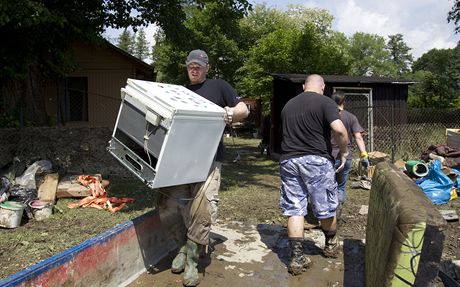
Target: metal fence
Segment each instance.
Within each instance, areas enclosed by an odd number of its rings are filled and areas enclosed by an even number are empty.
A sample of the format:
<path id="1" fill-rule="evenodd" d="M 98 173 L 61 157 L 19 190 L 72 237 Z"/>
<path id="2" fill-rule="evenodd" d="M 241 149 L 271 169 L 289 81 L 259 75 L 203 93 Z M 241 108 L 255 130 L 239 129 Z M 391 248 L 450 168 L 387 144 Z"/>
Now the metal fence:
<path id="1" fill-rule="evenodd" d="M 440 109 L 423 109 L 397 108 L 394 106 L 390 105 L 388 106 L 354 106 L 345 108 L 357 116 L 359 121 L 365 130 L 364 137 L 368 151 L 379 151 L 387 154 L 391 156 L 392 161 L 399 159 L 419 159 L 421 154 L 428 149 L 429 146 L 439 144 L 446 144 L 446 128 L 456 128 L 460 129 L 460 108 Z M 353 152 L 357 152 L 356 144 Z"/>

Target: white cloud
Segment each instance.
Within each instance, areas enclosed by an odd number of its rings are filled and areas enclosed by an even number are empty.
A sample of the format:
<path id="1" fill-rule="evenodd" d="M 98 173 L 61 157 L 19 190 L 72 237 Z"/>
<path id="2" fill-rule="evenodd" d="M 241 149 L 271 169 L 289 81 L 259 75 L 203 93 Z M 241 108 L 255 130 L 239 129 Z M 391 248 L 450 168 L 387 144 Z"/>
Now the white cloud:
<path id="1" fill-rule="evenodd" d="M 337 21 L 337 30 L 343 32 L 348 35 L 351 35 L 358 31 L 368 33 L 381 35 L 382 31 L 391 31 L 391 33 L 398 30 L 398 26 L 396 22 L 391 20 L 388 16 L 380 11 L 366 9 L 357 5 L 354 0 L 342 2 L 337 8 L 337 13 L 336 17 Z"/>

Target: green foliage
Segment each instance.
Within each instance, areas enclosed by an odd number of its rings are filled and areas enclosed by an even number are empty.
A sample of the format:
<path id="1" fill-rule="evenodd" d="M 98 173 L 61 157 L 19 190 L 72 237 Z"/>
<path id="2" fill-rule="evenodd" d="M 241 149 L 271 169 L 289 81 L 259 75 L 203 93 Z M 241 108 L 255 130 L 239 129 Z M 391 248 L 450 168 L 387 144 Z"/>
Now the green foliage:
<path id="1" fill-rule="evenodd" d="M 449 11 L 447 19 L 448 21 L 449 22 L 453 21 L 456 26 L 455 31 L 456 33 L 460 33 L 460 24 L 459 26 L 460 20 L 460 0 L 455 0 L 451 11 Z"/>
<path id="2" fill-rule="evenodd" d="M 346 37 L 330 30 L 332 17 L 326 10 L 309 9 L 298 6 L 292 6 L 285 12 L 267 8 L 265 5 L 258 5 L 245 19 L 241 20 L 241 25 L 244 35 L 252 45 L 246 53 L 246 59 L 244 63 L 236 72 L 236 87 L 242 96 L 261 99 L 264 108 L 268 108 L 272 91 L 272 77 L 267 73 L 303 73 L 339 74 L 348 72 L 348 59 L 346 55 Z"/>
<path id="3" fill-rule="evenodd" d="M 393 62 L 396 66 L 396 72 L 398 76 L 400 76 L 409 73 L 411 70 L 411 66 L 413 62 L 413 58 L 409 51 L 411 50 L 403 40 L 403 34 L 396 34 L 394 35 L 388 35 L 389 39 L 387 44 L 387 48 L 390 52 L 391 58 Z"/>
<path id="4" fill-rule="evenodd" d="M 396 74 L 396 66 L 391 60 L 390 53 L 386 48 L 385 39 L 379 35 L 360 32 L 356 32 L 350 39 L 350 54 L 352 61 L 350 73 L 357 76 L 391 76 Z"/>
<path id="5" fill-rule="evenodd" d="M 179 41 L 170 38 L 161 31 L 156 35 L 156 44 L 153 50 L 153 57 L 158 75 L 157 77 L 159 81 L 184 84 L 186 81 L 185 59 L 189 51 L 196 49 L 201 49 L 207 52 L 211 68 L 209 74 L 209 78 L 218 77 L 223 78 L 232 83 L 235 70 L 241 65 L 242 60 L 239 45 L 241 37 L 238 22 L 244 15 L 245 10 L 239 8 L 235 8 L 236 1 L 207 1 L 198 7 L 192 5 L 187 8 L 187 18 L 184 22 L 184 26 L 188 33 Z M 245 1 L 238 1 L 241 3 L 248 3 Z"/>
<path id="6" fill-rule="evenodd" d="M 134 35 L 133 35 L 125 28 L 118 38 L 117 41 L 117 46 L 125 51 L 130 54 L 134 54 L 134 49 L 135 39 Z"/>
<path id="7" fill-rule="evenodd" d="M 133 55 L 142 60 L 146 59 L 147 57 L 150 53 L 149 48 L 144 29 L 140 28 L 137 32 L 136 35 L 133 52 Z"/>
<path id="8" fill-rule="evenodd" d="M 302 5 L 294 5 L 290 4 L 292 5 L 288 5 L 288 9 L 286 13 L 292 24 L 298 26 L 296 27 L 300 29 L 307 24 L 313 24 L 318 31 L 322 34 L 326 34 L 330 32 L 332 26 L 332 22 L 334 18 L 328 10 L 316 8 L 307 8 Z"/>
<path id="9" fill-rule="evenodd" d="M 433 49 L 427 52 L 414 62 L 413 67 L 414 73 L 413 77 L 421 82 L 415 86 L 410 89 L 409 105 L 415 107 L 458 107 L 460 102 L 460 44 L 452 49 Z"/>

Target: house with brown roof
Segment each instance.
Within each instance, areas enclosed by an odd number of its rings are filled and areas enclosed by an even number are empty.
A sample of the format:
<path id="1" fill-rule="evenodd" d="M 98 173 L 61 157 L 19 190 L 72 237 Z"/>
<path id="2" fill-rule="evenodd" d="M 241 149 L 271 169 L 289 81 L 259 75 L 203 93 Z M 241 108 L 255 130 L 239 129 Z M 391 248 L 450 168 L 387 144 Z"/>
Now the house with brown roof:
<path id="1" fill-rule="evenodd" d="M 126 85 L 127 78 L 155 81 L 154 71 L 152 66 L 133 56 L 108 42 L 99 46 L 80 43 L 73 44 L 74 57 L 78 67 L 76 71 L 57 81 L 53 80 L 48 81 L 44 88 L 46 111 L 50 118 L 55 119 L 56 123 L 73 126 L 86 126 L 91 127 L 100 126 L 113 128 L 116 120 L 121 101 L 120 89 Z"/>

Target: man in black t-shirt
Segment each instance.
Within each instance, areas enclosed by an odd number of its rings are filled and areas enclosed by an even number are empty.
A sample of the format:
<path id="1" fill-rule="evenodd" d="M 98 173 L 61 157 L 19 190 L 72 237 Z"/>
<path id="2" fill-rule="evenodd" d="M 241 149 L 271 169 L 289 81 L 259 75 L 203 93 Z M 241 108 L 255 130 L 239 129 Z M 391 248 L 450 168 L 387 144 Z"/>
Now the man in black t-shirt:
<path id="1" fill-rule="evenodd" d="M 199 277 L 197 268 L 200 246 L 209 244 L 209 235 L 212 223 L 216 222 L 218 201 L 218 191 L 220 186 L 221 164 L 223 157 L 223 138 L 217 150 L 209 152 L 216 153 L 213 165 L 205 182 L 166 187 L 161 189 L 162 193 L 169 196 L 167 200 L 160 205 L 160 214 L 173 210 L 180 210 L 184 225 L 182 230 L 175 230 L 180 249 L 178 255 L 174 258 L 171 268 L 172 272 L 177 273 L 184 272 L 183 281 L 184 286 L 195 286 L 199 284 Z M 224 108 L 225 112 L 224 121 L 228 124 L 241 121 L 246 118 L 249 114 L 246 104 L 239 100 L 237 93 L 229 83 L 220 79 L 207 79 L 207 74 L 210 68 L 207 54 L 201 50 L 194 50 L 189 53 L 186 62 L 188 75 L 190 82 L 187 88 L 203 97 Z"/>
<path id="2" fill-rule="evenodd" d="M 280 159 L 280 169 L 281 183 L 280 206 L 284 215 L 288 216 L 288 237 L 291 249 L 291 259 L 287 270 L 292 274 L 297 276 L 311 265 L 311 260 L 303 254 L 303 249 L 302 245 L 303 237 L 304 217 L 307 213 L 308 200 L 312 204 L 315 215 L 319 220 L 326 239 L 323 252 L 326 257 L 336 257 L 339 248 L 339 244 L 337 236 L 336 209 L 338 205 L 337 186 L 331 151 L 331 131 L 335 132 L 334 136 L 340 148 L 342 164 L 338 167 L 339 171 L 345 162 L 347 154 L 347 132 L 339 116 L 337 105 L 329 98 L 323 95 L 325 85 L 322 77 L 314 74 L 307 77 L 304 86 L 304 92 L 293 98 L 286 104 L 281 113 L 282 133 L 282 153 Z"/>

